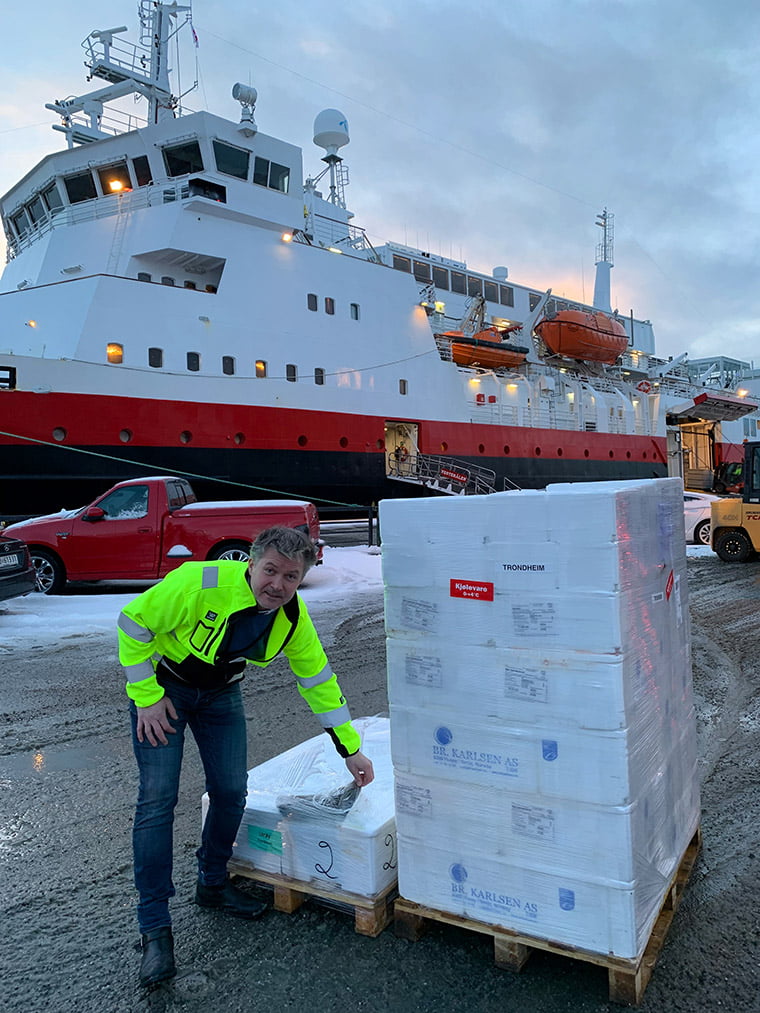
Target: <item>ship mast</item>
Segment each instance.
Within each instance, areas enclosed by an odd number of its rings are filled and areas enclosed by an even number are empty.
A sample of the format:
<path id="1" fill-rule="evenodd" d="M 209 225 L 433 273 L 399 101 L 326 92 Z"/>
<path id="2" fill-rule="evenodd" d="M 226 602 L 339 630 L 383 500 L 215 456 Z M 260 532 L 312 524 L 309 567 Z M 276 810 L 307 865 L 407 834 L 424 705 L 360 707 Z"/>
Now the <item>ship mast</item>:
<path id="1" fill-rule="evenodd" d="M 596 247 L 596 270 L 593 303 L 594 307 L 608 313 L 612 313 L 611 300 L 610 272 L 614 264 L 614 215 L 605 207 L 596 219 L 595 224 L 604 230 L 602 240 Z"/>
<path id="2" fill-rule="evenodd" d="M 104 108 L 106 104 L 131 94 L 144 97 L 148 102 L 148 122 L 152 124 L 174 116 L 178 100 L 171 92 L 168 61 L 169 42 L 172 36 L 172 21 L 180 12 L 190 12 L 190 6 L 146 0 L 140 0 L 138 9 L 142 28 L 140 44 L 129 43 L 116 37 L 127 31 L 125 26 L 91 32 L 82 44 L 87 54 L 88 81 L 99 77 L 109 84 L 98 90 L 46 104 L 46 108 L 60 114 L 62 122 L 52 127 L 66 135 L 69 148 L 113 136 L 121 131 L 104 125 Z M 130 121 L 126 129 L 135 129 Z"/>

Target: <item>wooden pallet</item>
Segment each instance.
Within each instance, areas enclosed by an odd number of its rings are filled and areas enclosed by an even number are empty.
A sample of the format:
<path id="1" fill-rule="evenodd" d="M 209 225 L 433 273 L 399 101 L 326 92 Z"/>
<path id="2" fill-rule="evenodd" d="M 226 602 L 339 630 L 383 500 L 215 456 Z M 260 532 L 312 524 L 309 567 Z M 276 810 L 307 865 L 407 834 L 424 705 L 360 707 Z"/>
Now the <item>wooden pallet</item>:
<path id="1" fill-rule="evenodd" d="M 637 959 L 628 959 L 592 952 L 556 942 L 531 937 L 500 927 L 479 922 L 457 915 L 428 908 L 402 898 L 397 899 L 394 906 L 395 932 L 398 937 L 416 941 L 433 921 L 493 936 L 495 965 L 509 970 L 520 971 L 534 949 L 542 950 L 605 967 L 608 971 L 609 997 L 611 1001 L 625 1005 L 636 1006 L 640 1004 L 665 940 L 670 926 L 696 862 L 702 843 L 701 832 L 698 828 L 687 848 L 678 867 L 671 880 L 644 952 Z"/>
<path id="2" fill-rule="evenodd" d="M 379 895 L 370 897 L 328 888 L 318 883 L 308 883 L 261 870 L 241 860 L 235 859 L 228 863 L 229 873 L 246 877 L 261 886 L 272 889 L 274 894 L 273 906 L 278 912 L 293 913 L 309 898 L 333 907 L 351 911 L 354 915 L 356 932 L 371 937 L 377 937 L 393 919 L 393 901 L 397 894 L 397 888 L 395 882 Z"/>

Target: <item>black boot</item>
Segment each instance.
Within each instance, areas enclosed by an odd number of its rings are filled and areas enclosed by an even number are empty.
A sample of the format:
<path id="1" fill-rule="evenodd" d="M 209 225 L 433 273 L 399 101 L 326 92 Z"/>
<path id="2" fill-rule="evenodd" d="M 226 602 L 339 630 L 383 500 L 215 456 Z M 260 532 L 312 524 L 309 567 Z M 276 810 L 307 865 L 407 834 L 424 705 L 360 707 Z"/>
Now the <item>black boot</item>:
<path id="1" fill-rule="evenodd" d="M 260 917 L 267 909 L 269 905 L 264 902 L 260 901 L 235 887 L 228 879 L 224 884 L 216 886 L 207 886 L 198 882 L 196 888 L 195 903 L 201 907 L 218 909 L 237 917 L 248 919 L 254 919 Z"/>
<path id="2" fill-rule="evenodd" d="M 141 936 L 142 953 L 143 954 L 140 969 L 140 985 L 145 986 L 150 986 L 174 977 L 176 972 L 173 950 L 173 935 L 170 927 L 166 926 L 149 931 Z"/>

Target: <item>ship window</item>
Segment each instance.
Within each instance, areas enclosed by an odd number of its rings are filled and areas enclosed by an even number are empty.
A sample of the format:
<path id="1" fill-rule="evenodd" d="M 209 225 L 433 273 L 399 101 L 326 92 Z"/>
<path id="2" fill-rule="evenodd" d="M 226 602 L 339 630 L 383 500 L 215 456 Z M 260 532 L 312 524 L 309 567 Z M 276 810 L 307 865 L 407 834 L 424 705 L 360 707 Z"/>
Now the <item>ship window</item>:
<path id="1" fill-rule="evenodd" d="M 436 266 L 432 266 L 432 272 L 433 282 L 436 288 L 447 290 L 449 289 L 449 284 L 448 271 L 444 268 Z"/>
<path id="2" fill-rule="evenodd" d="M 320 385 L 324 385 L 325 381 L 325 370 L 318 367 L 314 369 L 314 380 L 315 384 Z"/>
<path id="3" fill-rule="evenodd" d="M 40 196 L 39 195 L 33 199 L 27 207 L 27 211 L 32 222 L 36 224 L 46 217 L 46 211 L 44 205 Z"/>
<path id="4" fill-rule="evenodd" d="M 286 364 L 286 380 L 290 382 L 297 382 L 297 368 L 295 364 Z"/>
<path id="5" fill-rule="evenodd" d="M 148 347 L 148 363 L 151 368 L 163 368 L 163 349 L 156 347 Z"/>
<path id="6" fill-rule="evenodd" d="M 415 260 L 413 263 L 413 272 L 416 280 L 422 282 L 429 282 L 431 279 L 431 272 L 429 264 L 420 262 Z"/>
<path id="7" fill-rule="evenodd" d="M 514 291 L 511 286 L 499 285 L 499 300 L 502 305 L 509 306 L 514 306 Z"/>
<path id="8" fill-rule="evenodd" d="M 397 270 L 409 273 L 411 272 L 411 260 L 408 258 L 393 254 L 393 268 Z"/>
<path id="9" fill-rule="evenodd" d="M 161 280 L 161 284 L 170 287 L 174 287 L 175 283 L 175 279 L 170 276 L 162 276 Z"/>
<path id="10" fill-rule="evenodd" d="M 188 196 L 199 196 L 222 203 L 226 203 L 226 187 L 201 178 L 196 178 L 188 181 Z"/>
<path id="11" fill-rule="evenodd" d="M 529 307 L 530 311 L 534 310 L 540 301 L 540 296 L 535 293 L 529 293 Z"/>
<path id="12" fill-rule="evenodd" d="M 214 139 L 213 146 L 217 170 L 222 173 L 245 180 L 248 174 L 250 154 L 247 150 L 234 147 Z"/>
<path id="13" fill-rule="evenodd" d="M 185 279 L 183 283 L 183 288 L 191 290 L 197 290 L 197 285 L 195 281 L 187 279 Z"/>
<path id="14" fill-rule="evenodd" d="M 494 303 L 498 303 L 498 284 L 494 282 L 484 281 L 484 296 L 486 300 Z"/>
<path id="15" fill-rule="evenodd" d="M 108 342 L 106 348 L 106 355 L 108 363 L 119 364 L 123 362 L 123 345 L 115 342 Z"/>
<path id="16" fill-rule="evenodd" d="M 256 157 L 254 163 L 254 171 L 253 182 L 258 185 L 266 186 L 284 193 L 288 193 L 289 181 L 289 168 L 260 157 Z"/>
<path id="17" fill-rule="evenodd" d="M 69 201 L 73 204 L 96 198 L 97 194 L 93 178 L 90 171 L 74 174 L 70 176 L 64 177 L 64 184 L 68 195 Z"/>
<path id="18" fill-rule="evenodd" d="M 101 188 L 104 195 L 111 195 L 121 193 L 132 190 L 132 184 L 129 174 L 126 162 L 120 162 L 109 166 L 102 167 L 97 170 Z"/>
<path id="19" fill-rule="evenodd" d="M 261 359 L 255 361 L 255 374 L 257 378 L 265 378 L 267 375 L 267 364 L 265 360 L 259 360 Z"/>
<path id="20" fill-rule="evenodd" d="M 313 293 L 309 293 L 307 296 L 307 306 L 309 310 L 314 311 L 318 311 L 318 299 L 317 295 Z"/>
<path id="21" fill-rule="evenodd" d="M 188 371 L 199 371 L 200 367 L 200 354 L 196 352 L 187 352 L 186 359 Z"/>
<path id="22" fill-rule="evenodd" d="M 467 286 L 468 290 L 467 293 L 470 296 L 482 295 L 482 280 L 468 275 L 467 280 Z"/>
<path id="23" fill-rule="evenodd" d="M 451 271 L 451 290 L 456 293 L 462 294 L 466 294 L 467 290 L 466 283 L 466 277 L 463 273 L 455 271 Z"/>
<path id="24" fill-rule="evenodd" d="M 146 155 L 135 157 L 132 161 L 135 178 L 138 186 L 144 186 L 153 183 L 149 160 Z"/>
<path id="25" fill-rule="evenodd" d="M 205 292 L 211 294 L 216 294 L 218 290 L 216 285 L 210 283 L 205 285 Z"/>
<path id="26" fill-rule="evenodd" d="M 19 237 L 22 238 L 30 231 L 30 224 L 29 219 L 25 210 L 24 209 L 11 217 L 11 221 L 14 228 Z"/>
<path id="27" fill-rule="evenodd" d="M 163 154 L 168 176 L 175 177 L 204 170 L 199 143 L 196 141 L 190 141 L 183 144 L 164 148 Z"/>
<path id="28" fill-rule="evenodd" d="M 152 277 L 149 272 L 138 272 L 137 276 L 137 280 L 143 282 L 152 282 Z"/>
<path id="29" fill-rule="evenodd" d="M 329 297 L 325 297 L 325 310 L 326 314 L 330 315 L 334 315 L 335 311 L 335 303 L 333 298 Z"/>
<path id="30" fill-rule="evenodd" d="M 63 208 L 63 202 L 55 182 L 42 191 L 42 196 L 48 208 L 52 214 L 55 214 Z"/>
<path id="31" fill-rule="evenodd" d="M 355 303 L 350 303 L 350 315 L 351 319 L 359 321 L 360 317 L 360 309 L 359 304 Z"/>
<path id="32" fill-rule="evenodd" d="M 225 375 L 235 375 L 235 360 L 233 356 L 222 356 L 222 370 Z"/>
<path id="33" fill-rule="evenodd" d="M 402 395 L 406 395 L 408 392 L 408 381 L 405 379 L 399 379 L 399 393 Z"/>

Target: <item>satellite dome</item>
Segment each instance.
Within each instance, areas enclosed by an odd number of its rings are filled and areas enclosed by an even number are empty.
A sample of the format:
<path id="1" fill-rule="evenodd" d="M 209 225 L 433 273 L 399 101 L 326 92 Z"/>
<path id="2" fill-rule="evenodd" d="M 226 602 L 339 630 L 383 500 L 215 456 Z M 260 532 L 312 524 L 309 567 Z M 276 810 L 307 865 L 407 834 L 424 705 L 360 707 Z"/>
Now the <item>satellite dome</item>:
<path id="1" fill-rule="evenodd" d="M 336 156 L 339 148 L 349 143 L 348 123 L 344 114 L 337 109 L 325 109 L 316 116 L 314 123 L 314 133 L 313 140 L 316 145 L 325 149 L 327 156 Z"/>

